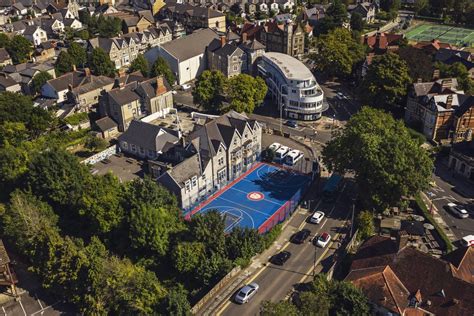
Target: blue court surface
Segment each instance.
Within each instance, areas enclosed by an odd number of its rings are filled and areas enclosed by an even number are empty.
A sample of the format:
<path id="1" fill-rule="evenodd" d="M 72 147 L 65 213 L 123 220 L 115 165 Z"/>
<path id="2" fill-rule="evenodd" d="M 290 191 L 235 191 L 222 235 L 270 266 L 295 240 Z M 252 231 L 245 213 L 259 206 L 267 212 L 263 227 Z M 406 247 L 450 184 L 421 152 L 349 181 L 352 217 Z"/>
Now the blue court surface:
<path id="1" fill-rule="evenodd" d="M 310 182 L 310 177 L 273 165 L 259 163 L 245 174 L 212 196 L 207 200 L 196 208 L 192 210 L 190 214 L 204 213 L 210 210 L 217 210 L 225 216 L 226 220 L 226 232 L 230 232 L 236 226 L 253 228 L 257 229 L 262 233 L 267 231 L 272 227 L 285 219 L 296 207 Z"/>

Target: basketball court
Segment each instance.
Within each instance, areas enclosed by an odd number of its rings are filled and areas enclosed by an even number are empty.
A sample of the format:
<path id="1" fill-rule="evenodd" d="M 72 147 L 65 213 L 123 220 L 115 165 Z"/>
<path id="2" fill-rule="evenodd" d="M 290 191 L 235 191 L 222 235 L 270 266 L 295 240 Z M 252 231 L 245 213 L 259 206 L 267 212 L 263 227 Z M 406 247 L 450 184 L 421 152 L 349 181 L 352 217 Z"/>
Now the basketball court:
<path id="1" fill-rule="evenodd" d="M 310 183 L 310 177 L 285 168 L 264 163 L 259 163 L 243 175 L 212 196 L 190 212 L 187 216 L 187 218 L 196 214 L 204 213 L 210 210 L 218 210 L 225 218 L 226 227 L 224 231 L 229 232 L 234 228 L 238 226 L 258 229 L 259 233 L 264 233 L 285 219 L 295 209 L 306 189 Z"/>

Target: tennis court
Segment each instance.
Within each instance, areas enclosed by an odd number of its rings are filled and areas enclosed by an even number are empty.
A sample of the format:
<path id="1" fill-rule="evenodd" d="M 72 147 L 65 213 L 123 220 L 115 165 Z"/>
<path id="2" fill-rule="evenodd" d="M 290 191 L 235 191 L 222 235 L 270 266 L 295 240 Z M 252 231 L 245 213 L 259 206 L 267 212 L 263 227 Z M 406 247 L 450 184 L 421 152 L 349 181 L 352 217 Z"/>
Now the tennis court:
<path id="1" fill-rule="evenodd" d="M 264 163 L 259 163 L 239 178 L 211 197 L 188 214 L 187 218 L 196 214 L 204 213 L 210 210 L 217 210 L 225 217 L 226 225 L 225 231 L 230 232 L 233 228 L 238 226 L 258 229 L 259 233 L 264 233 L 283 220 L 293 212 L 310 183 L 310 177 L 281 167 Z"/>
<path id="2" fill-rule="evenodd" d="M 460 46 L 474 47 L 474 30 L 465 28 L 456 27 L 445 25 L 440 25 L 422 24 L 417 26 L 408 32 L 406 36 L 408 40 L 417 41 L 430 41 L 436 39 L 443 43 L 448 43 L 457 46 L 462 47 Z"/>

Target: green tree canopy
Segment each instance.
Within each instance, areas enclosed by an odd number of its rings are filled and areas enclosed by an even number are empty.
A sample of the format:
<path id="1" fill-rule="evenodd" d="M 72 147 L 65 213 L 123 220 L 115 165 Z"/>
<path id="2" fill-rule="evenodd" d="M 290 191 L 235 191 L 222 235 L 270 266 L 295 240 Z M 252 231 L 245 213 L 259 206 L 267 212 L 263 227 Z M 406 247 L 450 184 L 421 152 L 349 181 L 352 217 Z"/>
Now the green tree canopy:
<path id="1" fill-rule="evenodd" d="M 144 76 L 148 76 L 149 72 L 149 66 L 148 62 L 143 55 L 144 54 L 139 54 L 136 58 L 131 64 L 130 69 L 130 71 L 140 71 Z"/>
<path id="2" fill-rule="evenodd" d="M 413 82 L 421 78 L 424 81 L 429 81 L 432 79 L 434 70 L 435 68 L 432 61 L 432 57 L 424 51 L 411 46 L 404 47 L 400 47 L 398 54 L 402 60 L 404 60 L 408 68 L 409 74 Z"/>
<path id="3" fill-rule="evenodd" d="M 433 166 L 433 163 L 425 149 L 421 148 L 417 140 L 412 138 L 408 130 L 401 121 L 397 121 L 390 115 L 382 111 L 363 106 L 361 111 L 353 115 L 343 130 L 336 132 L 334 138 L 326 144 L 322 152 L 324 164 L 328 167 L 330 171 L 335 171 L 343 174 L 347 171 L 353 171 L 360 191 L 360 198 L 365 201 L 368 207 L 375 207 L 379 212 L 390 206 L 400 205 L 402 196 L 408 196 L 413 195 L 428 186 Z"/>
<path id="4" fill-rule="evenodd" d="M 451 65 L 441 64 L 443 63 L 437 63 L 436 66 L 440 71 L 440 74 L 442 78 L 452 77 L 458 79 L 458 87 L 462 89 L 465 93 L 470 94 L 474 94 L 474 81 L 470 77 L 470 75 L 466 67 L 461 63 L 458 62 Z"/>
<path id="5" fill-rule="evenodd" d="M 0 33 L 0 48 L 7 48 L 10 41 L 9 37 L 4 33 Z"/>
<path id="6" fill-rule="evenodd" d="M 188 242 L 184 241 L 177 244 L 174 248 L 172 252 L 172 257 L 174 268 L 180 273 L 191 273 L 195 271 L 199 266 L 201 262 L 205 260 L 206 256 L 205 249 L 205 244 L 202 242 Z"/>
<path id="7" fill-rule="evenodd" d="M 167 81 L 171 86 L 174 85 L 174 84 L 176 80 L 175 76 L 169 66 L 165 59 L 161 57 L 158 57 L 156 61 L 154 63 L 151 70 L 151 76 L 154 77 L 160 76 L 164 76 Z"/>
<path id="8" fill-rule="evenodd" d="M 390 12 L 398 12 L 399 8 L 400 8 L 401 4 L 400 0 L 381 0 L 380 2 L 380 6 L 383 11 Z"/>
<path id="9" fill-rule="evenodd" d="M 191 306 L 187 298 L 188 293 L 184 287 L 180 283 L 178 285 L 170 289 L 167 296 L 166 303 L 166 311 L 168 315 L 179 316 L 186 316 L 191 315 Z"/>
<path id="10" fill-rule="evenodd" d="M 365 23 L 363 19 L 361 14 L 357 12 L 353 12 L 351 15 L 350 25 L 352 30 L 357 31 L 361 31 L 364 29 L 365 25 Z"/>
<path id="11" fill-rule="evenodd" d="M 360 240 L 364 240 L 374 235 L 375 233 L 374 217 L 372 212 L 368 211 L 361 211 L 363 212 L 359 213 L 357 217 L 358 237 Z"/>
<path id="12" fill-rule="evenodd" d="M 32 82 L 32 86 L 33 90 L 35 93 L 39 93 L 41 89 L 42 86 L 49 80 L 53 79 L 53 78 L 48 72 L 44 71 L 40 71 L 38 74 L 33 77 Z"/>
<path id="13" fill-rule="evenodd" d="M 268 90 L 268 88 L 264 80 L 260 77 L 253 77 L 246 74 L 239 74 L 239 75 L 232 77 L 229 81 L 227 89 L 227 97 L 230 103 L 230 108 L 238 112 L 254 113 L 253 112 L 255 108 L 261 105 Z"/>
<path id="14" fill-rule="evenodd" d="M 322 35 L 317 42 L 318 54 L 313 55 L 318 70 L 327 74 L 330 76 L 347 77 L 351 74 L 354 66 L 361 61 L 362 61 L 365 55 L 365 47 L 355 40 L 347 29 L 342 28 L 338 28 L 325 35 Z"/>
<path id="15" fill-rule="evenodd" d="M 224 232 L 225 226 L 225 222 L 219 211 L 215 210 L 211 210 L 203 214 L 198 214 L 192 217 L 190 223 L 189 222 L 190 227 L 191 239 L 198 242 L 202 242 L 206 245 L 207 249 L 220 254 L 223 254 L 225 250 L 225 236 Z"/>
<path id="16" fill-rule="evenodd" d="M 61 75 L 72 71 L 75 64 L 74 60 L 70 54 L 64 51 L 61 51 L 56 62 L 55 67 L 56 72 L 59 76 Z"/>
<path id="17" fill-rule="evenodd" d="M 98 48 L 93 49 L 92 53 L 90 57 L 89 64 L 94 74 L 100 76 L 100 75 L 112 77 L 114 76 L 116 71 L 114 63 L 110 59 L 109 55 L 105 53 L 105 52 L 102 48 L 98 47 Z"/>
<path id="18" fill-rule="evenodd" d="M 84 67 L 84 66 L 87 61 L 87 55 L 86 51 L 80 44 L 76 42 L 72 42 L 67 50 L 68 55 L 69 54 L 73 61 L 74 65 L 78 66 L 79 67 Z"/>
<path id="19" fill-rule="evenodd" d="M 227 85 L 227 79 L 222 72 L 218 71 L 213 71 L 205 70 L 198 78 L 196 82 L 195 86 L 193 90 L 193 96 L 194 102 L 201 105 L 208 111 L 216 112 L 220 112 L 223 98 L 223 95 Z"/>
<path id="20" fill-rule="evenodd" d="M 407 92 L 408 85 L 411 81 L 408 71 L 408 65 L 397 55 L 390 52 L 375 58 L 369 67 L 366 75 L 362 83 L 362 97 L 366 103 L 372 106 L 389 110 L 396 108 L 399 108 Z"/>
<path id="21" fill-rule="evenodd" d="M 31 43 L 24 37 L 20 35 L 15 35 L 8 43 L 6 48 L 12 59 L 14 63 L 23 63 L 29 60 L 30 56 L 33 51 L 33 47 Z"/>
<path id="22" fill-rule="evenodd" d="M 332 18 L 334 23 L 336 27 L 340 27 L 344 24 L 343 23 L 347 21 L 347 11 L 346 7 L 342 1 L 340 0 L 334 0 L 328 8 L 325 14 Z"/>
<path id="23" fill-rule="evenodd" d="M 263 316 L 296 316 L 300 315 L 296 306 L 291 303 L 287 301 L 281 301 L 277 303 L 274 303 L 270 301 L 265 301 L 261 303 L 260 311 L 260 315 Z"/>

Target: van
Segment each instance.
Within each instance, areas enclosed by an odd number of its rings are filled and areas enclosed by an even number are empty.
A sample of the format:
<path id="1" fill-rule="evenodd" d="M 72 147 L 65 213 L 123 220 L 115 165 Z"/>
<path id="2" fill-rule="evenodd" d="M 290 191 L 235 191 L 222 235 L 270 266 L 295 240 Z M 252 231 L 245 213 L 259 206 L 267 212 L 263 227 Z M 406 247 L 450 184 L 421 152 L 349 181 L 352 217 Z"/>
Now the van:
<path id="1" fill-rule="evenodd" d="M 292 166 L 303 157 L 304 154 L 300 151 L 295 149 L 293 150 L 289 151 L 285 158 L 285 163 L 291 166 Z"/>
<path id="2" fill-rule="evenodd" d="M 278 161 L 283 161 L 284 159 L 287 155 L 290 150 L 290 148 L 286 146 L 281 146 L 275 153 L 275 159 Z"/>
<path id="3" fill-rule="evenodd" d="M 473 246 L 474 246 L 474 235 L 466 235 L 468 236 L 464 236 L 461 240 L 461 244 L 466 247 Z"/>

